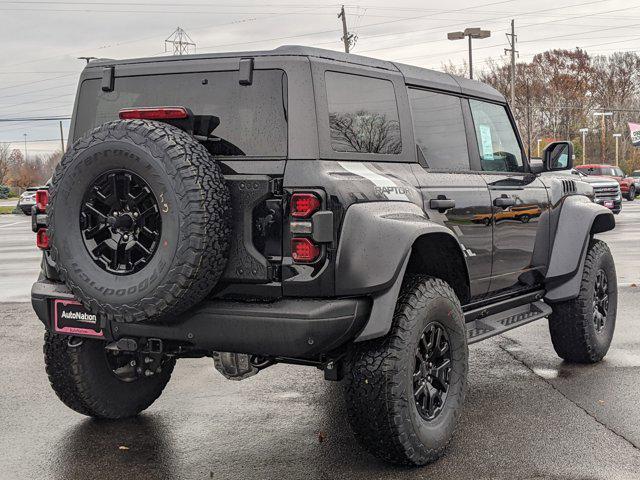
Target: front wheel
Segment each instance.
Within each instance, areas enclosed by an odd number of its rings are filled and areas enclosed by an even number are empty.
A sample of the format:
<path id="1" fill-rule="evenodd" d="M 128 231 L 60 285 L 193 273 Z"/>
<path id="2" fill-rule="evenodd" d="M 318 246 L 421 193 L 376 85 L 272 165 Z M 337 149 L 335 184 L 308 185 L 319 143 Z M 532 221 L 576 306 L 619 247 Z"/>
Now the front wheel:
<path id="1" fill-rule="evenodd" d="M 577 298 L 553 305 L 553 312 L 549 318 L 549 326 L 552 342 L 556 353 L 565 360 L 578 363 L 597 363 L 607 354 L 614 333 L 617 309 L 617 282 L 614 261 L 608 246 L 600 240 L 591 240 L 585 261 L 579 294 Z"/>
<path id="2" fill-rule="evenodd" d="M 120 419 L 134 416 L 147 408 L 159 397 L 170 378 L 176 361 L 167 357 L 162 363 L 160 372 L 150 376 L 138 373 L 132 356 L 122 352 L 118 354 L 105 350 L 106 342 L 98 340 L 64 336 L 46 332 L 44 347 L 45 366 L 52 387 L 60 399 L 70 408 L 84 415 L 106 419 Z"/>
<path id="3" fill-rule="evenodd" d="M 443 454 L 453 435 L 466 392 L 468 352 L 463 313 L 459 301 L 450 286 L 441 280 L 424 276 L 412 276 L 405 281 L 397 303 L 391 329 L 386 337 L 358 344 L 347 363 L 344 388 L 349 420 L 356 437 L 368 451 L 387 462 L 405 465 L 422 465 L 435 461 Z"/>

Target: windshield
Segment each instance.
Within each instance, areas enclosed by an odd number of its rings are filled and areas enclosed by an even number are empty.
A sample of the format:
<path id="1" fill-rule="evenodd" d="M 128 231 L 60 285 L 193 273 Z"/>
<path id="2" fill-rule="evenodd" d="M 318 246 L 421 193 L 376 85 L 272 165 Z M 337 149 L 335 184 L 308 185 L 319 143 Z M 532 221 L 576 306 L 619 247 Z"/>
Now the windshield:
<path id="1" fill-rule="evenodd" d="M 123 108 L 147 106 L 183 106 L 190 109 L 194 115 L 213 115 L 219 117 L 221 123 L 213 132 L 211 140 L 203 142 L 212 155 L 229 156 L 285 157 L 287 152 L 286 77 L 282 70 L 255 70 L 252 85 L 240 85 L 236 71 L 121 77 L 116 77 L 114 92 L 102 92 L 100 79 L 84 80 L 80 92 L 74 135 L 75 139 L 100 124 L 118 119 L 118 112 Z"/>

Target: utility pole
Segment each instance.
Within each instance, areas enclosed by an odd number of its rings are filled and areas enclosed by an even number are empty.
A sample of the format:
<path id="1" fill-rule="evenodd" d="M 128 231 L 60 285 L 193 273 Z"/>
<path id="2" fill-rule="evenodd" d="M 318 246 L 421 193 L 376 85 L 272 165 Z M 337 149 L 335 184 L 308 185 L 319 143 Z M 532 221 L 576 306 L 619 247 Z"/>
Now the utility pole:
<path id="1" fill-rule="evenodd" d="M 338 18 L 341 18 L 342 22 L 343 35 L 341 39 L 343 41 L 345 53 L 350 53 L 350 48 L 354 46 L 357 39 L 357 35 L 348 32 L 347 25 L 346 14 L 344 8 L 342 4 L 340 13 L 338 14 Z"/>
<path id="2" fill-rule="evenodd" d="M 60 132 L 61 148 L 61 153 L 63 154 L 65 153 L 64 138 L 62 122 L 61 120 L 59 123 Z"/>
<path id="3" fill-rule="evenodd" d="M 589 132 L 588 128 L 583 128 L 579 129 L 579 131 L 582 135 L 582 164 L 585 165 L 586 145 L 586 134 Z"/>
<path id="4" fill-rule="evenodd" d="M 196 48 L 196 44 L 181 27 L 177 27 L 175 31 L 165 40 L 165 52 L 169 51 L 168 46 L 170 45 L 174 55 L 182 55 L 191 53 L 195 53 Z"/>
<path id="5" fill-rule="evenodd" d="M 614 114 L 611 112 L 594 112 L 593 116 L 601 116 L 601 162 L 602 164 L 606 163 L 606 135 L 605 128 L 606 130 L 605 117 L 607 116 L 611 116 Z"/>
<path id="6" fill-rule="evenodd" d="M 615 153 L 616 151 L 615 158 L 615 166 L 618 167 L 619 165 L 619 139 L 622 135 L 620 133 L 616 133 L 612 135 L 615 139 Z"/>
<path id="7" fill-rule="evenodd" d="M 28 155 L 27 148 L 27 133 L 25 133 L 23 134 L 24 138 L 24 143 L 25 159 L 25 163 L 27 160 L 27 153 Z"/>
<path id="8" fill-rule="evenodd" d="M 516 49 L 517 37 L 515 33 L 515 21 L 513 18 L 511 21 L 511 33 L 506 35 L 511 48 L 505 50 L 505 54 L 509 52 L 511 57 L 510 78 L 510 101 L 512 108 L 515 104 L 515 88 L 516 66 L 516 55 L 518 52 Z"/>
<path id="9" fill-rule="evenodd" d="M 528 158 L 531 158 L 531 140 L 532 142 L 531 135 L 531 104 L 530 89 L 530 85 L 527 81 L 526 89 L 527 101 L 527 135 L 528 141 L 527 139 L 528 149 Z M 512 97 L 514 94 L 512 88 Z M 513 83 L 512 86 L 513 89 Z"/>

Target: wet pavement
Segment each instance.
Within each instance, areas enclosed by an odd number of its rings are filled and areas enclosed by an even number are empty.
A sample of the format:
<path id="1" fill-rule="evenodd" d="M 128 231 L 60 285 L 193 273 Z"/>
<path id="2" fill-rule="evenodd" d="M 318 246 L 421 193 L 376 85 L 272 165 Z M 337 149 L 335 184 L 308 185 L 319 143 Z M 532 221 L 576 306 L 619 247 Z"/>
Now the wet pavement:
<path id="1" fill-rule="evenodd" d="M 276 365 L 243 382 L 228 382 L 214 370 L 211 359 L 181 359 L 162 397 L 137 419 L 124 422 L 101 422 L 88 419 L 64 407 L 49 387 L 43 367 L 41 346 L 43 329 L 27 303 L 5 303 L 19 293 L 16 284 L 30 283 L 36 261 L 28 249 L 34 240 L 26 225 L 23 232 L 0 216 L 0 283 L 3 314 L 0 329 L 0 479 L 213 479 L 480 479 L 485 478 L 640 479 L 640 287 L 640 261 L 640 201 L 622 212 L 616 231 L 603 235 L 614 251 L 621 283 L 617 329 L 610 354 L 597 366 L 577 366 L 564 363 L 553 352 L 545 319 L 470 347 L 470 386 L 462 419 L 455 438 L 445 457 L 431 466 L 417 469 L 392 468 L 361 450 L 348 428 L 339 384 L 324 381 L 318 369 Z M 9 231 L 21 236 L 9 247 L 5 242 Z M 8 271 L 15 282 L 5 283 Z M 21 264 L 28 272 L 19 272 Z"/>

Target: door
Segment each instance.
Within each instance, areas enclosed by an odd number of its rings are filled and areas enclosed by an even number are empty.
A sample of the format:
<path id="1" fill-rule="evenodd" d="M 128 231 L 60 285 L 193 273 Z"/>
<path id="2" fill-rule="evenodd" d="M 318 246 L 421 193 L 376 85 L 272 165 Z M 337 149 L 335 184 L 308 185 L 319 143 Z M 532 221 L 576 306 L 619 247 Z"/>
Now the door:
<path id="1" fill-rule="evenodd" d="M 457 96 L 410 87 L 408 91 L 413 121 L 414 133 L 419 163 L 414 169 L 423 198 L 425 211 L 431 219 L 450 228 L 462 245 L 470 275 L 470 290 L 472 301 L 487 293 L 490 284 L 492 257 L 492 210 L 488 188 L 481 175 L 470 169 L 468 141 L 476 141 L 466 132 L 461 98 Z"/>
<path id="2" fill-rule="evenodd" d="M 526 289 L 542 283 L 547 268 L 550 236 L 549 223 L 549 203 L 546 188 L 539 178 L 530 172 L 511 118 L 504 105 L 469 99 L 471 118 L 476 139 L 475 145 L 483 178 L 488 186 L 492 210 L 493 234 L 493 266 L 489 291 L 494 292 Z"/>

